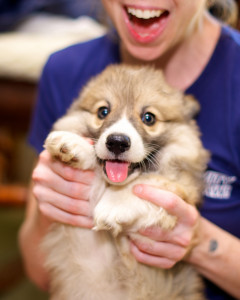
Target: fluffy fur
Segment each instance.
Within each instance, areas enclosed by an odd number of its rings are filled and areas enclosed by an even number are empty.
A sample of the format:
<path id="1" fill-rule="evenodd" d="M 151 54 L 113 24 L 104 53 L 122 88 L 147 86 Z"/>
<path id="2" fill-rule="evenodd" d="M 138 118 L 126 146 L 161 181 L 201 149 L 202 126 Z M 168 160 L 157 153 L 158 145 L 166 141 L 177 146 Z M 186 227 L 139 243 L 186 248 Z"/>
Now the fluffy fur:
<path id="1" fill-rule="evenodd" d="M 167 85 L 161 72 L 150 68 L 131 67 L 122 65 L 108 67 L 103 73 L 91 80 L 73 104 L 66 115 L 55 123 L 53 130 L 46 140 L 45 147 L 53 156 L 74 167 L 85 169 L 95 169 L 97 175 L 92 187 L 90 202 L 92 206 L 95 224 L 94 231 L 55 223 L 44 241 L 44 248 L 47 254 L 47 266 L 51 275 L 51 300 L 121 300 L 125 299 L 130 300 L 199 300 L 203 299 L 201 281 L 193 268 L 184 262 L 179 263 L 171 269 L 167 270 L 151 267 L 136 262 L 129 250 L 128 236 L 143 238 L 137 234 L 138 230 L 150 226 L 160 226 L 166 230 L 172 230 L 177 222 L 176 217 L 169 215 L 165 210 L 135 196 L 132 192 L 133 186 L 138 183 L 145 183 L 174 192 L 190 204 L 195 205 L 200 202 L 203 183 L 203 175 L 209 155 L 204 149 L 199 138 L 199 131 L 193 118 L 199 110 L 199 104 L 190 96 L 186 96 Z M 95 145 L 90 144 L 82 137 L 91 137 Z"/>

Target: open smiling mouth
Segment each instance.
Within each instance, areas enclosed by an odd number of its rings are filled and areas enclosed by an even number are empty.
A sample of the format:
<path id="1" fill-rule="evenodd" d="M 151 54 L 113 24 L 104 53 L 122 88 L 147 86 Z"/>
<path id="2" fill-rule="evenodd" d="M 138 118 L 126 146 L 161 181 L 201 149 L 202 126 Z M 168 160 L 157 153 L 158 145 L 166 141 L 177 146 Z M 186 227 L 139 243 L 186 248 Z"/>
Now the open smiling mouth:
<path id="1" fill-rule="evenodd" d="M 126 19 L 127 26 L 130 32 L 135 39 L 140 42 L 149 42 L 157 38 L 164 29 L 166 21 L 169 15 L 169 12 L 165 10 L 155 9 L 143 9 L 145 10 L 140 9 L 132 8 L 134 7 L 125 6 L 124 8 Z"/>

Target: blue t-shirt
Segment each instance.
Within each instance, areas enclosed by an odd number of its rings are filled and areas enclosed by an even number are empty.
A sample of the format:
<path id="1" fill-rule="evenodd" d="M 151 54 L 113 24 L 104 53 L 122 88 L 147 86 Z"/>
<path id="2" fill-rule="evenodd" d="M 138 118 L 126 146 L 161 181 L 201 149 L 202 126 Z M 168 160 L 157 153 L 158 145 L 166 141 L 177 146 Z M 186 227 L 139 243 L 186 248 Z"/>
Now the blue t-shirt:
<path id="1" fill-rule="evenodd" d="M 197 117 L 197 121 L 202 133 L 202 140 L 205 147 L 211 151 L 212 155 L 206 175 L 206 182 L 205 199 L 203 205 L 200 209 L 202 215 L 240 239 L 240 107 L 240 34 L 229 27 L 223 27 L 219 40 L 210 61 L 201 75 L 196 81 L 186 92 L 195 96 L 201 104 L 201 111 Z M 43 71 L 39 89 L 39 95 L 32 123 L 30 135 L 30 142 L 40 153 L 44 141 L 54 122 L 64 114 L 83 86 L 91 77 L 101 72 L 108 64 L 121 62 L 118 42 L 108 36 L 105 36 L 94 40 L 72 46 L 51 55 Z M 234 299 L 209 282 L 206 281 L 208 299 Z"/>

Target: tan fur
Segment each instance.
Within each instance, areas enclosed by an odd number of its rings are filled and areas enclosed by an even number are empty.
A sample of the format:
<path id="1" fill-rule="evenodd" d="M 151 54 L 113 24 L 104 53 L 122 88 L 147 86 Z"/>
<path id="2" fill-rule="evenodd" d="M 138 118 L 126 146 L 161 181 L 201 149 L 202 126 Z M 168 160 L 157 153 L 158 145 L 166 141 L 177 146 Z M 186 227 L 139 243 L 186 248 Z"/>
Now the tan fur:
<path id="1" fill-rule="evenodd" d="M 171 230 L 177 223 L 176 217 L 169 215 L 165 210 L 135 196 L 132 192 L 133 186 L 138 183 L 146 183 L 175 193 L 194 206 L 200 202 L 203 183 L 202 177 L 208 158 L 208 152 L 203 149 L 199 136 L 199 132 L 193 117 L 199 110 L 199 104 L 190 96 L 186 96 L 167 85 L 161 72 L 150 68 L 130 67 L 123 65 L 109 67 L 101 74 L 90 81 L 64 117 L 57 121 L 45 144 L 46 149 L 55 157 L 77 168 L 94 168 L 97 175 L 92 187 L 90 202 L 93 208 L 95 225 L 94 231 L 60 224 L 55 224 L 44 241 L 44 248 L 48 255 L 46 264 L 51 274 L 51 299 L 62 300 L 147 300 L 199 300 L 204 299 L 201 282 L 195 270 L 184 262 L 179 263 L 171 269 L 165 270 L 144 265 L 136 262 L 129 250 L 128 236 L 144 238 L 137 234 L 138 230 L 150 226 L 160 226 L 166 230 Z M 106 140 L 109 135 L 115 132 L 130 136 L 131 144 L 130 149 L 118 155 L 117 159 L 139 164 L 124 182 L 114 184 L 105 175 L 101 162 L 107 159 L 113 160 L 115 155 L 106 148 Z M 142 121 L 145 112 L 155 115 L 156 122 L 150 126 Z M 105 118 L 100 118 L 98 112 L 100 107 L 107 107 L 111 111 Z M 93 147 L 82 136 L 91 137 L 95 143 Z"/>

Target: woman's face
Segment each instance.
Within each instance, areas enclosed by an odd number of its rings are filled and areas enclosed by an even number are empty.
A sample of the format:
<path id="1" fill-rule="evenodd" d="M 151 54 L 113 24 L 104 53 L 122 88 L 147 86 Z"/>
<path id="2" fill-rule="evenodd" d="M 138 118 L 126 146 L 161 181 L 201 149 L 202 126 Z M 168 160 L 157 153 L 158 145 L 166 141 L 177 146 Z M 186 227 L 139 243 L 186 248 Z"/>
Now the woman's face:
<path id="1" fill-rule="evenodd" d="M 123 46 L 131 56 L 144 61 L 153 61 L 155 60 L 172 49 L 178 44 L 184 41 L 185 37 L 190 35 L 196 28 L 202 15 L 203 9 L 205 4 L 205 0 L 102 0 L 103 4 L 115 26 L 120 36 L 123 43 Z"/>

